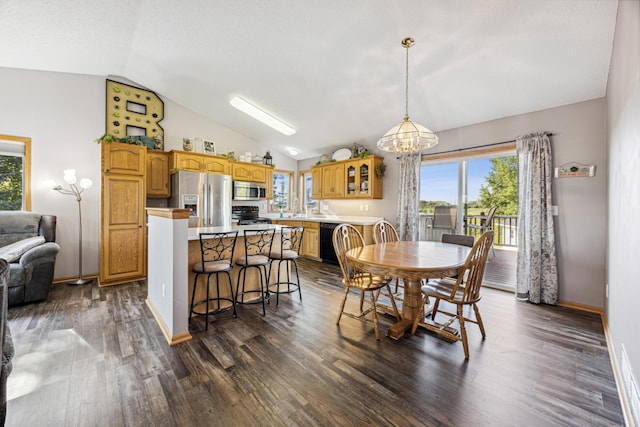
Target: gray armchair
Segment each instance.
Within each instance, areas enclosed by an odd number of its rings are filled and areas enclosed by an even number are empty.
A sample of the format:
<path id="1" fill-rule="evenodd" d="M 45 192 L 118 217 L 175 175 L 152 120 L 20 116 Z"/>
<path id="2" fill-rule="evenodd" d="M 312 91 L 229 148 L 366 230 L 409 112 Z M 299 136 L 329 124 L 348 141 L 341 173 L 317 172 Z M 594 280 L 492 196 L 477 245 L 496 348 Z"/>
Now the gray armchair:
<path id="1" fill-rule="evenodd" d="M 55 261 L 60 248 L 55 242 L 56 217 L 51 215 L 41 215 L 36 213 L 20 211 L 0 211 L 0 251 L 10 246 L 20 245 L 20 242 L 38 240 L 32 238 L 40 236 L 44 238 L 34 242 L 23 252 L 18 251 L 13 253 L 15 259 L 9 258 L 8 301 L 8 307 L 24 303 L 43 300 L 47 298 L 53 280 Z"/>

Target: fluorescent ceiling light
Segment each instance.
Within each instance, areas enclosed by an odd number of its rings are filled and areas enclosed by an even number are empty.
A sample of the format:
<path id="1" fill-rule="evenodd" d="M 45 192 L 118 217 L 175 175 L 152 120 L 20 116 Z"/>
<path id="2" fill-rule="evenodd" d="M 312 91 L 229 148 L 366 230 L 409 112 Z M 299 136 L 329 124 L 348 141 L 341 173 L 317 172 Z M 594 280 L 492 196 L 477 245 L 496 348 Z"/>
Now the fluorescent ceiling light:
<path id="1" fill-rule="evenodd" d="M 245 100 L 239 97 L 235 97 L 230 100 L 230 104 L 237 109 L 269 126 L 285 135 L 289 136 L 294 134 L 296 130 L 273 116 L 257 107 Z"/>

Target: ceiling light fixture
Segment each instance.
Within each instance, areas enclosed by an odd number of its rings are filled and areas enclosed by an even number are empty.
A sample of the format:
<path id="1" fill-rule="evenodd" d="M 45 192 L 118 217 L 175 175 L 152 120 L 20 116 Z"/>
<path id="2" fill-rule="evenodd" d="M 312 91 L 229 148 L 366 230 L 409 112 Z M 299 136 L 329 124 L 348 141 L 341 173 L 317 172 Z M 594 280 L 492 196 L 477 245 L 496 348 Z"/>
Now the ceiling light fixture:
<path id="1" fill-rule="evenodd" d="M 287 136 L 295 134 L 296 130 L 290 126 L 275 117 L 252 104 L 240 97 L 235 97 L 230 100 L 230 104 L 237 109 L 272 128 Z"/>
<path id="2" fill-rule="evenodd" d="M 422 150 L 430 148 L 438 144 L 438 138 L 436 134 L 422 125 L 413 122 L 409 120 L 408 109 L 408 95 L 409 49 L 414 43 L 414 39 L 407 37 L 400 42 L 406 50 L 405 79 L 405 114 L 403 122 L 389 130 L 377 143 L 378 148 L 387 152 L 404 153 L 418 152 Z"/>
<path id="3" fill-rule="evenodd" d="M 289 149 L 289 154 L 293 156 L 297 156 L 299 153 L 297 149 L 293 148 L 291 149 Z"/>

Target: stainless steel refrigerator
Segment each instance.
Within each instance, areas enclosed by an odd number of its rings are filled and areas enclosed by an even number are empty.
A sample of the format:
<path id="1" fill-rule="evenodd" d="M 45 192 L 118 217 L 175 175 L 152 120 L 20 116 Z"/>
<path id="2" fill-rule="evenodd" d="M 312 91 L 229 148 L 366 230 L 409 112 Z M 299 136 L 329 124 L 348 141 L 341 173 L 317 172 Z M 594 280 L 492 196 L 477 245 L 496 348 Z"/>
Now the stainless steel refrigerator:
<path id="1" fill-rule="evenodd" d="M 225 226 L 230 227 L 231 223 L 232 179 L 230 175 L 211 174 L 187 171 L 180 171 L 172 175 L 171 184 L 171 197 L 168 205 L 175 208 L 186 208 L 190 210 L 189 227 Z"/>

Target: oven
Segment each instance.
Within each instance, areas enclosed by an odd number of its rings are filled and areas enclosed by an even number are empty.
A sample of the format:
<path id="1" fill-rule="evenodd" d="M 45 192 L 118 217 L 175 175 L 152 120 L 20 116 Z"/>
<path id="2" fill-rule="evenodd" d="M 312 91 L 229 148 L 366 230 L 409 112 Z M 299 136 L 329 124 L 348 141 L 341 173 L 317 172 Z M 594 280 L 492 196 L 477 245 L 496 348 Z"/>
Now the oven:
<path id="1" fill-rule="evenodd" d="M 256 206 L 232 206 L 232 221 L 237 221 L 238 225 L 268 224 L 270 224 L 272 221 L 268 218 L 259 217 L 259 208 Z"/>

